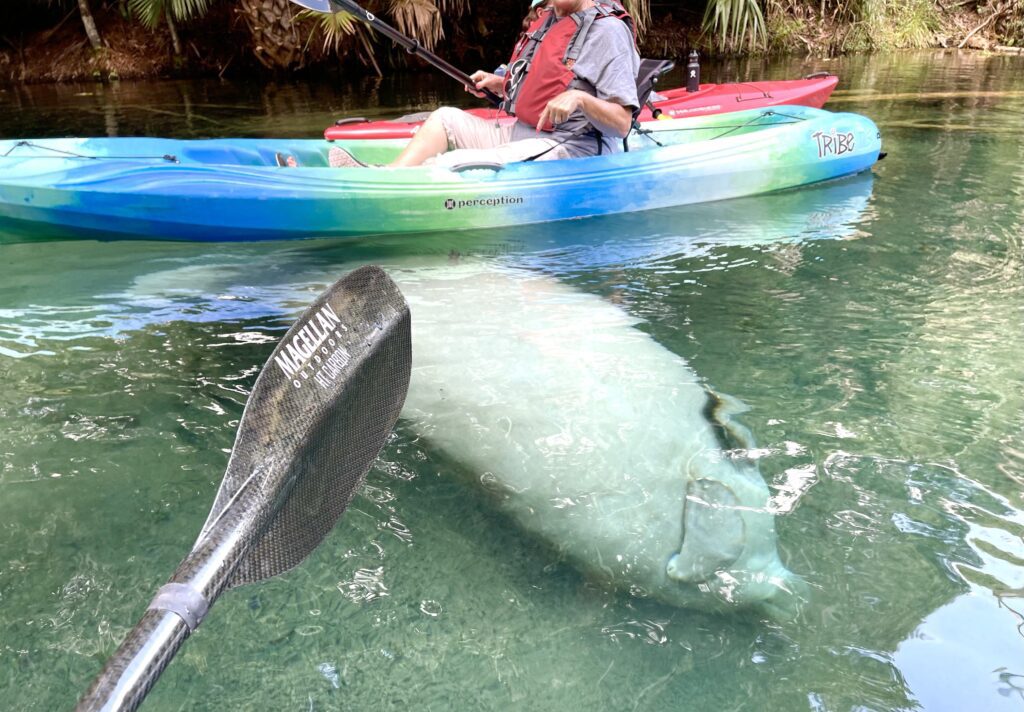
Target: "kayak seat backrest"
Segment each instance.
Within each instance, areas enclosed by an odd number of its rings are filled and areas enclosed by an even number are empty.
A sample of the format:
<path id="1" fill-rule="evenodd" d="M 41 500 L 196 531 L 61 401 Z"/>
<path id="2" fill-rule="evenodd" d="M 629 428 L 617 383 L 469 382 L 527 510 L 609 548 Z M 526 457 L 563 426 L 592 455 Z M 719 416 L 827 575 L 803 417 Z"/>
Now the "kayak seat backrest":
<path id="1" fill-rule="evenodd" d="M 636 80 L 638 104 L 632 115 L 632 129 L 640 129 L 639 116 L 646 104 L 647 105 L 660 77 L 675 67 L 675 63 L 671 60 L 653 59 L 641 59 L 638 74 Z M 623 139 L 623 150 L 629 151 L 628 136 Z"/>
<path id="2" fill-rule="evenodd" d="M 641 59 L 636 81 L 639 104 L 633 115 L 634 122 L 636 122 L 642 109 L 648 102 L 661 76 L 673 69 L 675 65 L 674 61 L 659 59 Z"/>

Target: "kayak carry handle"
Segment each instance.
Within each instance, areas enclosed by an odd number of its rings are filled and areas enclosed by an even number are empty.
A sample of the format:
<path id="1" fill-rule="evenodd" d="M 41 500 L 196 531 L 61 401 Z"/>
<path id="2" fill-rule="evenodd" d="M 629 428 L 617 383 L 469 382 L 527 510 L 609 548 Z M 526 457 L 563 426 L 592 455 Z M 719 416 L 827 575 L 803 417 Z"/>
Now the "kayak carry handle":
<path id="1" fill-rule="evenodd" d="M 808 80 L 818 79 L 833 76 L 832 72 L 826 71 L 818 71 L 804 76 L 803 79 Z"/>
<path id="2" fill-rule="evenodd" d="M 457 164 L 451 167 L 450 170 L 456 173 L 461 173 L 469 170 L 480 169 L 488 169 L 496 171 L 502 170 L 505 166 L 503 163 L 480 161 Z"/>
<path id="3" fill-rule="evenodd" d="M 369 119 L 364 117 L 351 117 L 349 118 L 344 118 L 336 120 L 334 126 L 340 126 L 358 123 L 370 123 Z"/>

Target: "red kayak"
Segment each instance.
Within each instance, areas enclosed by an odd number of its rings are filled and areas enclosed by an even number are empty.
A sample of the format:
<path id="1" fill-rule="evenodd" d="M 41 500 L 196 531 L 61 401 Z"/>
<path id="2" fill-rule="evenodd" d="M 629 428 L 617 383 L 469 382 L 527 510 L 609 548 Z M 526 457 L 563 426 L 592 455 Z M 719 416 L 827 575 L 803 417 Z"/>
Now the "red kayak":
<path id="1" fill-rule="evenodd" d="M 646 105 L 640 115 L 640 122 L 655 120 L 660 114 L 670 118 L 682 118 L 781 105 L 801 105 L 816 108 L 822 107 L 836 86 L 839 77 L 825 73 L 817 73 L 798 80 L 763 81 L 727 84 L 702 84 L 697 92 L 688 92 L 684 87 L 658 92 L 652 108 Z M 364 118 L 343 119 L 325 130 L 325 138 L 329 140 L 348 139 L 388 139 L 411 138 L 428 114 L 419 113 L 392 120 L 371 121 Z M 514 117 L 508 116 L 493 108 L 469 109 L 473 115 L 501 121 L 515 121 Z"/>

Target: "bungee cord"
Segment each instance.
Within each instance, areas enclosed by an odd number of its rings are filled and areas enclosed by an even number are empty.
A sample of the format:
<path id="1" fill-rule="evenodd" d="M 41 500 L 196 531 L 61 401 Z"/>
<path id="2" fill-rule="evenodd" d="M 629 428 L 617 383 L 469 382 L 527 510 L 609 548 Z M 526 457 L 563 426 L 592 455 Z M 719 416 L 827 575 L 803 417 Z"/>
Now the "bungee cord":
<path id="1" fill-rule="evenodd" d="M 756 125 L 763 119 L 771 117 L 779 117 L 790 120 L 773 122 L 772 125 L 783 125 L 803 122 L 808 118 L 774 111 L 766 111 L 741 124 L 668 128 L 656 130 L 639 128 L 634 129 L 637 135 L 644 136 L 659 146 L 664 147 L 654 136 L 654 134 L 693 131 L 714 131 L 719 130 L 723 132 L 706 140 L 716 140 L 732 134 L 745 128 Z M 4 152 L 0 154 L 0 158 L 11 157 L 18 148 L 29 148 L 49 152 L 63 158 L 75 158 L 85 160 L 122 160 L 163 161 L 176 164 L 180 163 L 178 157 L 169 153 L 159 156 L 129 155 L 107 155 L 103 156 L 89 155 L 41 144 L 26 140 L 21 140 L 14 143 Z M 536 155 L 524 160 L 533 161 L 549 152 L 563 143 L 587 132 L 576 132 Z"/>
<path id="2" fill-rule="evenodd" d="M 806 117 L 791 115 L 773 111 L 767 111 L 741 124 L 709 126 L 704 126 L 669 128 L 656 130 L 650 129 L 640 129 L 636 131 L 638 135 L 644 136 L 662 146 L 653 136 L 655 134 L 679 132 L 724 130 L 725 132 L 706 140 L 715 140 L 729 135 L 741 129 L 757 124 L 761 119 L 773 116 L 777 116 L 792 120 L 774 122 L 770 125 L 787 125 L 807 121 Z"/>
<path id="3" fill-rule="evenodd" d="M 0 154 L 2 158 L 10 157 L 19 148 L 33 148 L 57 154 L 61 157 L 77 158 L 87 160 L 99 160 L 103 159 L 114 160 L 160 160 L 172 163 L 179 163 L 178 157 L 170 154 L 165 154 L 161 156 L 115 155 L 99 156 L 82 154 L 76 152 L 36 143 L 25 140 L 15 142 L 6 152 Z"/>

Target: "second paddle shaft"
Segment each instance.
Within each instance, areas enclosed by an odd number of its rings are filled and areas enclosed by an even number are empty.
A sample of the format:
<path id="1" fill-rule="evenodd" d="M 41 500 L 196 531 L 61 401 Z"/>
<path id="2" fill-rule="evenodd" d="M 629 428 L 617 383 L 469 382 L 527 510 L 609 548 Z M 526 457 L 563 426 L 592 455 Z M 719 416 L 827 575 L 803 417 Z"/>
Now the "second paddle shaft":
<path id="1" fill-rule="evenodd" d="M 378 31 L 412 54 L 420 56 L 434 66 L 466 86 L 475 88 L 475 82 L 466 74 L 443 59 L 427 50 L 417 41 L 401 33 L 366 10 L 351 0 L 329 0 L 334 4 L 365 21 Z M 486 89 L 480 90 L 491 103 L 496 107 L 500 105 L 503 100 L 498 95 Z"/>

